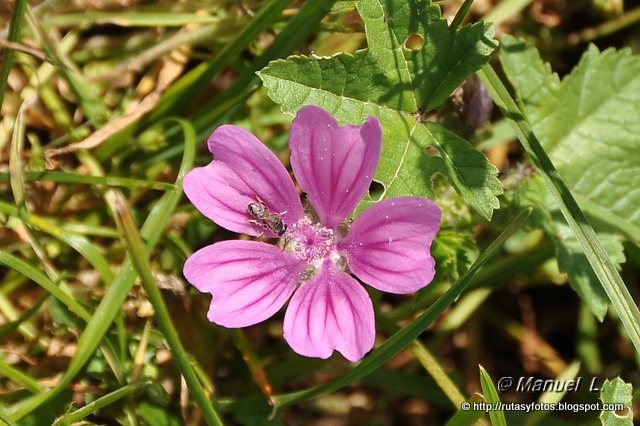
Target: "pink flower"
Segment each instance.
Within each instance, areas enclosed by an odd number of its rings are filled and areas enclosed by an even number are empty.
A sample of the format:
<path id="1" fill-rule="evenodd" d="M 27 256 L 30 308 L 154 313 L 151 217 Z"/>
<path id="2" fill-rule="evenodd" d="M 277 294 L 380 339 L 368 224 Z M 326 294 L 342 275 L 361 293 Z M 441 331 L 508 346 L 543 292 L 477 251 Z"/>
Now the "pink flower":
<path id="1" fill-rule="evenodd" d="M 299 111 L 291 126 L 290 143 L 292 169 L 310 204 L 306 211 L 286 169 L 272 152 L 250 133 L 238 127 L 227 125 L 219 127 L 208 139 L 208 146 L 215 159 L 207 165 L 194 169 L 184 178 L 184 190 L 191 202 L 207 217 L 228 230 L 253 236 L 277 237 L 277 233 L 249 213 L 248 205 L 265 205 L 271 218 L 286 225 L 282 247 L 254 241 L 224 241 L 202 248 L 189 257 L 184 267 L 184 276 L 199 290 L 213 295 L 207 319 L 219 325 L 232 328 L 249 326 L 264 321 L 273 315 L 291 298 L 284 318 L 284 337 L 294 351 L 304 356 L 327 358 L 336 350 L 351 362 L 361 359 L 373 346 L 375 334 L 373 305 L 365 289 L 351 274 L 378 290 L 399 294 L 412 293 L 427 285 L 434 277 L 434 260 L 428 250 L 440 226 L 440 208 L 430 200 L 414 197 L 403 197 L 381 201 L 364 211 L 349 225 L 348 217 L 368 190 L 380 156 L 381 130 L 378 120 L 372 116 L 361 126 L 339 126 L 333 117 L 321 108 L 308 105 Z"/>

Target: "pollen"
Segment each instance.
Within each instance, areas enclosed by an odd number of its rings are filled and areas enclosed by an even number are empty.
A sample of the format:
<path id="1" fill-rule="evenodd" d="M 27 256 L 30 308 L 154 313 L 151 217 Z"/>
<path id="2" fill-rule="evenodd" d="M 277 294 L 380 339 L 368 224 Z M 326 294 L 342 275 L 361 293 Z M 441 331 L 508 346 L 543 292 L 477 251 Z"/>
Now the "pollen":
<path id="1" fill-rule="evenodd" d="M 291 227 L 287 237 L 286 247 L 290 251 L 298 258 L 306 261 L 311 264 L 320 259 L 326 258 L 331 252 L 334 246 L 334 234 L 333 230 L 325 227 L 318 223 L 314 223 L 308 217 L 304 217 Z"/>

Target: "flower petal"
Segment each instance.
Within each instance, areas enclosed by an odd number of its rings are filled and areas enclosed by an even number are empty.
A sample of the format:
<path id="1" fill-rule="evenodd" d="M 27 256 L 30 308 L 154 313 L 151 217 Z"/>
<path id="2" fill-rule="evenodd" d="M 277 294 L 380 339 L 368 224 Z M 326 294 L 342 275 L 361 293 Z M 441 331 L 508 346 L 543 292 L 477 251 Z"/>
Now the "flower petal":
<path id="1" fill-rule="evenodd" d="M 186 175 L 183 181 L 183 188 L 186 195 L 194 206 L 205 216 L 220 226 L 234 232 L 256 236 L 263 233 L 272 238 L 274 234 L 251 222 L 251 218 L 246 211 L 249 203 L 255 202 L 255 191 L 236 173 L 226 164 L 217 161 L 213 161 L 206 166 L 195 168 Z"/>
<path id="2" fill-rule="evenodd" d="M 379 202 L 367 209 L 355 219 L 346 238 L 339 242 L 338 249 L 346 258 L 350 270 L 364 282 L 382 291 L 399 294 L 412 293 L 432 282 L 435 272 L 435 263 L 430 254 L 430 246 L 440 227 L 440 208 L 430 200 L 414 197 L 400 197 Z"/>
<path id="3" fill-rule="evenodd" d="M 185 193 L 191 202 L 207 217 L 226 229 L 255 236 L 264 233 L 268 236 L 275 236 L 272 232 L 264 230 L 258 226 L 249 222 L 252 218 L 247 212 L 248 203 L 256 202 L 258 198 L 264 202 L 271 212 L 281 214 L 284 222 L 290 225 L 298 221 L 303 215 L 303 210 L 299 196 L 291 179 L 285 168 L 275 155 L 251 133 L 236 126 L 224 125 L 216 129 L 208 139 L 208 146 L 215 159 L 205 167 L 196 168 L 186 175 L 183 184 Z"/>
<path id="4" fill-rule="evenodd" d="M 275 246 L 255 241 L 223 241 L 200 249 L 187 259 L 183 271 L 187 280 L 201 292 L 211 293 L 213 297 L 208 314 L 208 319 L 217 324 L 232 328 L 249 326 L 263 321 L 275 314 L 285 303 L 294 291 L 305 265 L 297 259 Z"/>
<path id="5" fill-rule="evenodd" d="M 285 315 L 284 324 L 284 337 L 294 351 L 301 355 L 326 359 L 337 349 L 346 359 L 354 362 L 362 358 L 373 346 L 375 335 L 374 315 L 372 303 L 365 289 L 354 279 L 344 272 L 337 270 L 331 261 L 325 261 L 317 275 L 301 285 L 292 298 Z"/>
<path id="6" fill-rule="evenodd" d="M 350 214 L 362 198 L 370 186 L 374 172 L 380 156 L 381 144 L 381 127 L 376 117 L 372 116 L 361 126 L 348 126 L 340 127 L 331 115 L 320 107 L 308 106 L 300 109 L 292 124 L 290 136 L 291 164 L 298 183 L 306 193 L 310 202 L 318 214 L 322 224 L 333 229 Z"/>

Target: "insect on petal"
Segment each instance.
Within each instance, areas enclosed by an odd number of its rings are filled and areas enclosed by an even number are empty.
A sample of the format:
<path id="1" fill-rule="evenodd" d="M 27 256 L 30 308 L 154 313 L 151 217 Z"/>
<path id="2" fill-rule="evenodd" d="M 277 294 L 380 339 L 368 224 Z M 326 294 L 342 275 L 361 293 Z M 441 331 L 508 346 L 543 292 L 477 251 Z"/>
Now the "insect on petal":
<path id="1" fill-rule="evenodd" d="M 249 221 L 253 219 L 247 212 L 247 205 L 260 199 L 274 214 L 279 214 L 285 223 L 292 224 L 298 221 L 303 214 L 303 210 L 300 198 L 291 179 L 284 166 L 272 152 L 250 133 L 236 126 L 225 125 L 217 128 L 208 140 L 209 149 L 214 155 L 214 160 L 206 166 L 194 169 L 185 176 L 183 187 L 188 198 L 204 215 L 219 225 L 234 232 L 244 233 L 255 236 L 263 233 L 272 238 L 276 235 Z"/>

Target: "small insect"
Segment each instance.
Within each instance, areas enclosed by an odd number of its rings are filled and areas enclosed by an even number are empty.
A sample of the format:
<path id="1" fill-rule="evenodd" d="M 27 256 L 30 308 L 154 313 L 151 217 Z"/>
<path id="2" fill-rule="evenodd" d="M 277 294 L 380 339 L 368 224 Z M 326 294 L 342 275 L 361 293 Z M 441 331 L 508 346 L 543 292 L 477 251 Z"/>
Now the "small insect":
<path id="1" fill-rule="evenodd" d="M 249 221 L 259 226 L 266 230 L 269 230 L 276 234 L 278 237 L 282 237 L 287 231 L 287 226 L 282 219 L 282 215 L 287 212 L 279 213 L 272 213 L 265 204 L 265 203 L 256 196 L 257 202 L 252 202 L 247 205 L 247 213 L 254 218 Z"/>

